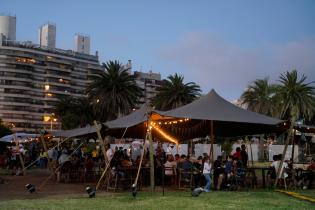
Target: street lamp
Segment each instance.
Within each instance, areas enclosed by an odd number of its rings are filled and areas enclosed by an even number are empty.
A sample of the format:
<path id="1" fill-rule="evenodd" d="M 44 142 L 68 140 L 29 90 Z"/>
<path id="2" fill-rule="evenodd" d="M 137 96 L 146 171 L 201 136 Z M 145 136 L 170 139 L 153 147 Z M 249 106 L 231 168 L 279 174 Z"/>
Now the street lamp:
<path id="1" fill-rule="evenodd" d="M 52 131 L 53 123 L 53 122 L 57 122 L 57 119 L 52 117 L 50 121 L 51 121 L 50 130 L 51 131 Z"/>
<path id="2" fill-rule="evenodd" d="M 50 131 L 54 130 L 53 129 L 53 122 L 57 122 L 57 118 L 55 118 L 55 114 L 53 113 L 49 114 L 51 115 L 45 115 L 44 118 L 44 122 L 46 122 L 50 121 Z"/>

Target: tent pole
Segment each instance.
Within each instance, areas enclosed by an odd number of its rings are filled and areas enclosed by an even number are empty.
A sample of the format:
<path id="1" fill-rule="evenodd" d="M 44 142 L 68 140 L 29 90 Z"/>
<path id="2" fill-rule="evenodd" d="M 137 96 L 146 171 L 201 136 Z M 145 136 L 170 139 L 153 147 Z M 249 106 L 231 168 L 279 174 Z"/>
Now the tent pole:
<path id="1" fill-rule="evenodd" d="M 250 149 L 251 155 L 252 168 L 253 167 L 254 167 L 253 157 L 252 148 L 251 140 L 249 140 Z"/>
<path id="2" fill-rule="evenodd" d="M 19 157 L 22 168 L 22 172 L 24 176 L 25 175 L 24 164 L 24 162 L 22 156 L 20 152 L 18 138 L 17 140 L 16 133 L 14 133 L 13 136 L 15 141 L 16 147 L 17 152 Z"/>
<path id="3" fill-rule="evenodd" d="M 288 144 L 289 144 L 292 133 L 292 131 L 294 124 L 295 120 L 292 120 L 290 126 L 285 144 L 285 146 L 283 152 L 281 161 L 278 167 L 277 174 L 274 186 L 276 189 L 278 181 L 280 177 L 282 174 L 279 173 L 283 170 L 281 170 L 285 157 L 286 151 L 287 153 Z"/>
<path id="4" fill-rule="evenodd" d="M 107 156 L 106 153 L 104 142 L 100 132 L 100 129 L 96 121 L 94 119 L 94 124 L 98 138 L 100 141 L 101 147 L 103 154 L 106 165 L 109 164 L 109 161 Z"/>
<path id="5" fill-rule="evenodd" d="M 48 156 L 48 150 L 44 137 L 42 133 L 40 133 L 40 137 L 42 144 L 44 148 L 44 150 Z M 48 167 L 51 172 L 53 172 L 51 161 L 49 157 L 47 157 L 48 161 Z"/>
<path id="6" fill-rule="evenodd" d="M 213 120 L 211 120 L 211 143 L 210 152 L 211 158 L 210 156 L 211 160 L 212 165 L 214 162 L 214 154 L 213 149 L 214 145 L 214 141 L 213 126 Z"/>
<path id="7" fill-rule="evenodd" d="M 151 125 L 150 126 L 151 122 L 151 118 L 149 115 L 148 126 L 148 134 L 150 146 L 149 148 L 150 154 L 149 152 L 150 156 L 150 180 L 151 192 L 155 191 L 154 190 L 154 184 L 155 186 L 154 179 L 154 157 L 153 155 L 154 151 L 152 138 Z"/>

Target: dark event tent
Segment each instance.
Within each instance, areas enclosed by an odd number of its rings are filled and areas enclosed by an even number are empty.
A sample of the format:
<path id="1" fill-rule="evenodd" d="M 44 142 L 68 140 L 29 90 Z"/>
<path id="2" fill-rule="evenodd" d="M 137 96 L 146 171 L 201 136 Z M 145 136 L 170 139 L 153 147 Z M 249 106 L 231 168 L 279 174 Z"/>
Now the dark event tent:
<path id="1" fill-rule="evenodd" d="M 130 114 L 120 118 L 118 118 L 114 120 L 103 123 L 104 127 L 106 128 L 105 131 L 105 135 L 109 135 L 114 136 L 118 138 L 121 138 L 122 136 L 132 138 L 144 138 L 146 133 L 147 127 L 147 123 L 149 119 L 153 120 L 164 119 L 169 119 L 169 117 L 162 117 L 158 114 L 152 112 L 152 108 L 151 106 L 147 104 L 143 104 L 140 108 L 140 109 L 134 111 Z"/>
<path id="2" fill-rule="evenodd" d="M 207 136 L 205 135 L 210 135 L 211 120 L 213 123 L 213 134 L 216 136 L 237 136 L 244 135 L 261 134 L 279 131 L 281 120 L 273 118 L 247 110 L 241 108 L 229 102 L 218 95 L 215 90 L 211 90 L 207 95 L 203 96 L 191 103 L 175 109 L 164 112 L 155 111 L 159 114 L 163 116 L 179 118 L 185 118 L 190 119 L 190 124 L 185 122 L 185 125 L 179 124 L 173 124 L 170 129 L 177 137 L 177 135 L 189 138 Z"/>
<path id="3" fill-rule="evenodd" d="M 88 125 L 85 127 L 72 129 L 70 130 L 62 130 L 52 131 L 50 132 L 52 136 L 60 137 L 64 137 L 68 138 L 73 137 L 86 135 L 90 134 L 94 134 L 96 131 L 95 127 L 93 126 Z"/>

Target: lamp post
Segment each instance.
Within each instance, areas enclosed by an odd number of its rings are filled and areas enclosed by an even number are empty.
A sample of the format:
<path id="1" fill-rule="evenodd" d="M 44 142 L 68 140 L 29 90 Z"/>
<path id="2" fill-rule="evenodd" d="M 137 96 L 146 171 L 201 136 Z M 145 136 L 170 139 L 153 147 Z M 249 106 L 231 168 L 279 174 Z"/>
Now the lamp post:
<path id="1" fill-rule="evenodd" d="M 53 112 L 50 117 L 50 131 L 54 130 L 53 129 L 53 122 L 56 122 L 57 120 L 58 119 L 54 117 L 55 115 Z"/>

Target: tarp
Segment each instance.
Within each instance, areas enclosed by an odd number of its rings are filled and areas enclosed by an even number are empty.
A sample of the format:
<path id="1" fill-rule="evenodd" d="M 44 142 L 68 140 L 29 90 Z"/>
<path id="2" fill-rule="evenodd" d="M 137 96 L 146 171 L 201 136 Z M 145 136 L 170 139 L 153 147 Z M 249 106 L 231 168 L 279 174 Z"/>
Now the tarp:
<path id="1" fill-rule="evenodd" d="M 274 125 L 282 121 L 274 118 L 273 118 L 247 110 L 241 108 L 229 102 L 221 97 L 213 89 L 206 95 L 201 97 L 197 100 L 189 104 L 183 106 L 160 114 L 164 116 L 168 116 L 180 118 L 186 118 L 200 120 L 209 120 L 218 121 L 235 122 L 248 123 L 263 124 Z"/>
<path id="2" fill-rule="evenodd" d="M 186 118 L 191 120 L 190 126 L 186 127 L 180 124 L 172 125 L 171 131 L 177 135 L 190 138 L 199 137 L 206 135 L 210 135 L 210 122 L 212 121 L 214 125 L 213 133 L 217 136 L 227 136 L 246 135 L 267 133 L 275 131 L 277 126 L 275 126 L 283 121 L 247 110 L 241 108 L 229 102 L 221 97 L 212 89 L 207 95 L 203 96 L 191 103 L 175 109 L 164 112 L 155 111 L 160 115 L 164 116 L 180 118 Z M 190 130 L 186 129 L 190 127 Z"/>
<path id="3" fill-rule="evenodd" d="M 110 129 L 116 129 L 130 127 L 140 124 L 147 121 L 148 119 L 149 112 L 151 111 L 151 107 L 146 104 L 143 104 L 139 109 L 135 111 L 130 114 L 120 118 L 110 121 L 104 123 L 105 126 Z"/>
<path id="4" fill-rule="evenodd" d="M 294 127 L 294 129 L 295 129 L 303 133 L 311 133 L 315 134 L 315 126 L 305 125 L 298 124 L 296 123 Z"/>
<path id="5" fill-rule="evenodd" d="M 135 111 L 129 115 L 104 123 L 105 127 L 107 127 L 107 135 L 111 135 L 117 137 L 123 137 L 142 138 L 145 134 L 147 126 L 146 123 L 149 119 L 149 114 L 153 122 L 158 122 L 160 127 L 167 132 L 167 133 L 183 140 L 198 137 L 205 137 L 206 135 L 210 135 L 210 121 L 214 121 L 214 134 L 217 136 L 227 136 L 246 135 L 266 133 L 275 131 L 276 125 L 283 121 L 263 115 L 243 109 L 227 101 L 221 97 L 212 89 L 208 94 L 187 105 L 165 112 L 154 110 L 145 103 L 140 109 Z M 190 120 L 184 123 L 167 123 L 165 122 L 177 121 L 186 118 Z"/>
<path id="6" fill-rule="evenodd" d="M 0 141 L 5 142 L 14 142 L 15 140 L 15 139 L 14 135 L 15 135 L 17 139 L 19 142 L 31 139 L 31 138 L 35 138 L 40 136 L 39 134 L 35 134 L 23 133 L 17 133 L 13 134 L 12 134 L 4 136 L 0 138 Z"/>
<path id="7" fill-rule="evenodd" d="M 134 111 L 128 115 L 118 118 L 114 120 L 103 123 L 103 124 L 105 128 L 105 135 L 108 135 L 113 136 L 117 138 L 123 138 L 121 137 L 130 138 L 137 138 L 144 139 L 145 137 L 147 127 L 147 123 L 149 119 L 153 120 L 157 120 L 163 118 L 163 119 L 167 119 L 170 117 L 161 117 L 159 114 L 152 112 L 152 107 L 148 104 L 144 103 L 139 109 Z"/>
<path id="8" fill-rule="evenodd" d="M 52 136 L 59 137 L 64 137 L 68 138 L 72 137 L 81 136 L 89 134 L 96 133 L 96 130 L 94 126 L 87 125 L 86 127 L 72 129 L 70 130 L 62 130 L 52 131 L 50 132 Z"/>

